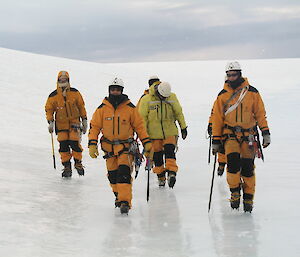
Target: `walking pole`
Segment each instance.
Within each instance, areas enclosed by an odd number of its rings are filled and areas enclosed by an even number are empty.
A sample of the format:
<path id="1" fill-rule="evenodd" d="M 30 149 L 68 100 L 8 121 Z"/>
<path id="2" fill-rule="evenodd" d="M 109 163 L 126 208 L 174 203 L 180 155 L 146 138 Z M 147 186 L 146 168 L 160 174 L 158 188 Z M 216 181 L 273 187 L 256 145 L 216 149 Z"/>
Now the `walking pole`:
<path id="1" fill-rule="evenodd" d="M 208 164 L 210 164 L 211 157 L 211 153 L 212 141 L 212 136 L 209 136 L 209 141 L 210 139 L 209 143 L 209 147 L 208 160 Z"/>
<path id="2" fill-rule="evenodd" d="M 215 152 L 215 157 L 214 162 L 213 171 L 211 184 L 210 195 L 209 199 L 208 212 L 210 211 L 211 203 L 213 189 L 213 185 L 214 181 L 215 171 L 217 159 L 217 155 Z"/>
<path id="3" fill-rule="evenodd" d="M 258 146 L 261 156 L 262 161 L 264 161 L 264 157 L 262 148 L 260 140 L 259 132 L 257 130 L 257 140 Z"/>
<path id="4" fill-rule="evenodd" d="M 151 163 L 151 159 L 149 158 L 148 157 L 146 161 L 146 165 L 145 169 L 148 173 L 147 174 L 147 203 L 149 200 L 149 181 L 150 177 Z"/>
<path id="5" fill-rule="evenodd" d="M 52 152 L 53 158 L 54 169 L 56 169 L 56 163 L 55 159 L 54 146 L 53 137 L 53 133 L 51 133 L 52 148 Z"/>

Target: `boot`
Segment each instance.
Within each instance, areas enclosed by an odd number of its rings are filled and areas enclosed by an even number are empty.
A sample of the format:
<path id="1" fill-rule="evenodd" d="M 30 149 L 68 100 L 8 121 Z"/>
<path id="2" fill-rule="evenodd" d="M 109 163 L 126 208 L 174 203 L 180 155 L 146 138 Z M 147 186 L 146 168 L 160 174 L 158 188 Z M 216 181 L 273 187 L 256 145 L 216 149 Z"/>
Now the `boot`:
<path id="1" fill-rule="evenodd" d="M 84 176 L 84 168 L 82 164 L 82 161 L 81 160 L 73 159 L 75 160 L 75 164 L 74 166 L 77 171 L 79 175 L 80 176 Z"/>
<path id="2" fill-rule="evenodd" d="M 222 176 L 224 172 L 225 166 L 224 164 L 219 163 L 218 169 L 217 170 L 218 176 Z"/>
<path id="3" fill-rule="evenodd" d="M 164 187 L 166 182 L 166 177 L 165 176 L 166 172 L 165 171 L 161 172 L 163 173 L 157 174 L 159 187 Z"/>
<path id="4" fill-rule="evenodd" d="M 116 198 L 115 199 L 115 208 L 119 208 L 121 205 L 121 203 L 118 199 L 118 192 L 113 192 Z"/>
<path id="5" fill-rule="evenodd" d="M 62 163 L 64 167 L 62 174 L 62 177 L 66 177 L 67 178 L 72 176 L 71 162 L 69 161 L 65 162 Z"/>
<path id="6" fill-rule="evenodd" d="M 120 204 L 120 210 L 121 214 L 128 214 L 130 207 L 128 202 L 126 201 L 121 201 Z"/>
<path id="7" fill-rule="evenodd" d="M 168 171 L 168 184 L 170 188 L 173 188 L 176 182 L 176 172 L 172 171 Z"/>
<path id="8" fill-rule="evenodd" d="M 244 212 L 249 212 L 251 213 L 253 209 L 253 200 L 249 199 L 245 199 L 243 200 Z"/>
<path id="9" fill-rule="evenodd" d="M 240 192 L 232 192 L 231 194 L 230 205 L 231 203 L 231 208 L 234 209 L 238 209 L 240 204 Z"/>

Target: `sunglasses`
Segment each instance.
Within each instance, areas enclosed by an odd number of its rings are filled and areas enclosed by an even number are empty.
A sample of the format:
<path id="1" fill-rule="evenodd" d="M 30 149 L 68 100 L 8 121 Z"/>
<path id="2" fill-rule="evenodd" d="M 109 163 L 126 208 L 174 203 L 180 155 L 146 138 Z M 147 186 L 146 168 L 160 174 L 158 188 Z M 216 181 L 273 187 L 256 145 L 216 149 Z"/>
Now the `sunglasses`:
<path id="1" fill-rule="evenodd" d="M 112 87 L 108 90 L 113 91 L 122 91 L 122 88 L 120 87 Z"/>
<path id="2" fill-rule="evenodd" d="M 238 76 L 239 73 L 227 73 L 227 77 L 233 77 Z"/>

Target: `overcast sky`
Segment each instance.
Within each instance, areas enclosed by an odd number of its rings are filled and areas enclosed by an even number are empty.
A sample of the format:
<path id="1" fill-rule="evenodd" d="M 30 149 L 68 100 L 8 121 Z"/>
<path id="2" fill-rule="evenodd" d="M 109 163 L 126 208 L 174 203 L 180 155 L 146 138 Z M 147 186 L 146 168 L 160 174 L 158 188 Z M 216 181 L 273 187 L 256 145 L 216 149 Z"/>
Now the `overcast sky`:
<path id="1" fill-rule="evenodd" d="M 300 57 L 300 0 L 254 0 L 250 1 L 238 0 L 122 0 L 28 0 L 2 0 L 0 11 L 0 47 L 69 58 L 100 62 L 178 61 L 183 60 L 234 59 L 293 57 Z"/>

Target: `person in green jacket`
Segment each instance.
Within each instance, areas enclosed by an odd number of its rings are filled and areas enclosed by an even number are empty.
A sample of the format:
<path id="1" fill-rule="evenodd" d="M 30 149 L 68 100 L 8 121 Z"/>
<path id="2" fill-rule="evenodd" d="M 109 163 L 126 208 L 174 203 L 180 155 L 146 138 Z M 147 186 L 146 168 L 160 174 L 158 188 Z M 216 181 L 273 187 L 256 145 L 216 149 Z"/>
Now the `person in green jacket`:
<path id="1" fill-rule="evenodd" d="M 187 128 L 181 106 L 177 98 L 176 94 L 172 93 L 170 84 L 167 82 L 161 82 L 161 83 L 150 86 L 148 94 L 141 98 L 139 105 L 139 112 L 143 119 L 153 146 L 153 160 L 155 166 L 153 170 L 157 175 L 158 177 L 159 186 L 165 186 L 166 178 L 166 173 L 168 176 L 168 184 L 170 188 L 173 188 L 176 181 L 176 174 L 178 169 L 175 152 L 178 136 L 178 129 L 176 123 L 176 121 L 180 124 L 182 139 L 186 139 L 187 135 Z"/>

